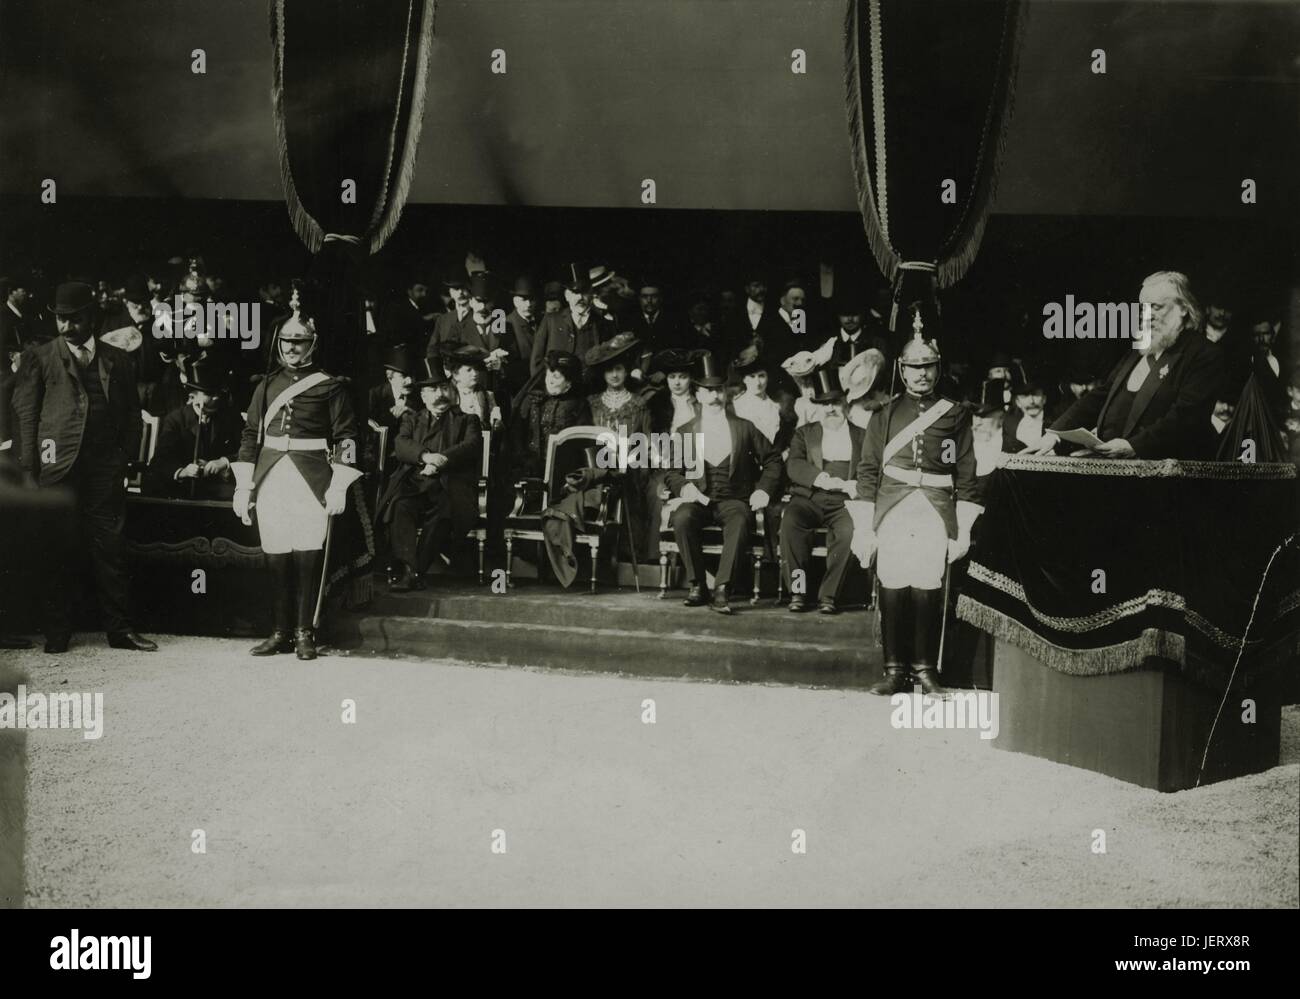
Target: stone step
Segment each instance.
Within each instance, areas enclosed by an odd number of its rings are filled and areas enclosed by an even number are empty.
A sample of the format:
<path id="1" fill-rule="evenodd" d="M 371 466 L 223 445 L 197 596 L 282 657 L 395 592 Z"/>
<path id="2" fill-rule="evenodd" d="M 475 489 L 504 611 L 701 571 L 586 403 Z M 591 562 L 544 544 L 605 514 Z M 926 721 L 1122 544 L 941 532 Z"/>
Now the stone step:
<path id="1" fill-rule="evenodd" d="M 453 584 L 447 587 L 406 594 L 381 594 L 363 614 L 342 614 L 331 630 L 333 645 L 368 654 L 462 659 L 484 663 L 675 678 L 861 688 L 880 678 L 881 654 L 875 635 L 876 615 L 859 610 L 830 617 L 816 614 L 793 615 L 768 599 L 756 607 L 734 600 L 735 613 L 727 618 L 703 608 L 685 608 L 677 599 L 660 601 L 651 593 L 608 592 L 592 596 L 537 587 L 495 596 L 487 590 Z"/>

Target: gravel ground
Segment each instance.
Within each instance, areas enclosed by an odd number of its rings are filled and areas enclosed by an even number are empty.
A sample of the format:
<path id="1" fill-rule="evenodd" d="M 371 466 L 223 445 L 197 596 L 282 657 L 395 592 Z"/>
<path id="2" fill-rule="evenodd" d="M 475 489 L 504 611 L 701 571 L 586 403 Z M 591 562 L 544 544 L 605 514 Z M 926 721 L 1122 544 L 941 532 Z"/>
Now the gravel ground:
<path id="1" fill-rule="evenodd" d="M 105 732 L 97 742 L 65 730 L 28 733 L 27 904 L 33 906 L 720 905 L 1297 907 L 1300 832 L 1300 709 L 1284 712 L 1282 765 L 1266 773 L 1176 794 L 1162 794 L 1089 772 L 994 749 L 973 732 L 893 730 L 888 702 L 862 693 L 637 679 L 334 655 L 310 664 L 249 658 L 246 641 L 163 637 L 158 655 L 134 655 L 106 649 L 100 636 L 83 636 L 58 662 L 37 652 L 15 654 L 33 690 L 104 691 Z M 791 852 L 795 829 L 806 832 L 806 854 Z M 656 723 L 641 722 L 645 698 L 655 700 Z M 345 698 L 356 703 L 355 724 L 341 721 Z M 493 830 L 504 830 L 505 853 L 492 852 Z M 1096 829 L 1106 833 L 1106 853 L 1092 852 Z M 206 853 L 192 850 L 194 830 L 204 830 Z"/>

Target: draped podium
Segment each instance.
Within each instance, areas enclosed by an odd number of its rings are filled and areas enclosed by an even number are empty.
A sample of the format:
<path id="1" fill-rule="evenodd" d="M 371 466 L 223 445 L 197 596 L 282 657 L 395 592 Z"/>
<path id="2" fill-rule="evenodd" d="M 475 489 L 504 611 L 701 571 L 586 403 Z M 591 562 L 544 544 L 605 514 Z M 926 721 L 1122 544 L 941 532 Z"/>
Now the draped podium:
<path id="1" fill-rule="evenodd" d="M 1013 455 L 992 477 L 980 534 L 957 605 L 957 616 L 995 636 L 994 689 L 1002 694 L 1003 729 L 997 745 L 1083 766 L 1167 790 L 1266 768 L 1277 763 L 1279 708 L 1300 651 L 1300 556 L 1296 542 L 1296 468 L 1288 463 L 1119 460 Z"/>

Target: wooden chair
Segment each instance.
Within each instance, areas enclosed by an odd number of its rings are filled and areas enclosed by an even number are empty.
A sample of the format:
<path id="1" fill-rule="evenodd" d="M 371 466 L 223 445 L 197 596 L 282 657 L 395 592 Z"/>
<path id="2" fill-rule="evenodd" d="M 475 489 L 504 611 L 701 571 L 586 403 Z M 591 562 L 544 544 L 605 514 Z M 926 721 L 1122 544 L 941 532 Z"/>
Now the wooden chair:
<path id="1" fill-rule="evenodd" d="M 482 434 L 482 453 L 478 483 L 478 514 L 476 522 L 469 536 L 477 540 L 478 550 L 478 580 L 481 585 L 485 580 L 485 547 L 489 532 L 488 511 L 488 495 L 490 476 L 492 431 L 484 430 Z M 507 576 L 510 569 L 507 565 Z"/>
<path id="2" fill-rule="evenodd" d="M 145 471 L 155 455 L 160 428 L 160 418 L 143 410 L 141 410 L 142 430 L 140 445 L 136 460 L 128 465 L 127 488 L 129 492 L 141 493 Z"/>
<path id="3" fill-rule="evenodd" d="M 566 474 L 589 466 L 588 449 L 602 447 L 601 435 L 608 435 L 607 428 L 594 426 L 578 426 L 565 429 L 549 438 L 543 477 L 523 479 L 515 483 L 516 496 L 514 506 L 505 519 L 504 529 L 507 569 L 507 587 L 511 583 L 513 544 L 516 539 L 536 542 L 538 546 L 539 568 L 544 559 L 543 544 L 542 511 L 565 497 L 564 483 Z M 618 532 L 623 522 L 623 503 L 612 482 L 599 485 L 599 500 L 594 515 L 583 517 L 588 531 L 575 535 L 575 543 L 589 547 L 591 562 L 590 592 L 595 593 L 602 537 L 609 531 L 613 534 L 613 551 L 617 552 Z"/>
<path id="4" fill-rule="evenodd" d="M 665 505 L 661 511 L 659 550 L 660 579 L 659 599 L 666 599 L 671 574 L 675 572 L 680 558 L 680 550 L 671 526 L 671 510 Z M 761 592 L 761 570 L 766 554 L 766 532 L 763 516 L 751 513 L 749 553 L 752 561 L 753 593 L 750 601 L 751 605 L 759 603 Z M 704 542 L 701 550 L 707 555 L 720 555 L 723 547 L 721 528 L 714 524 L 704 528 Z M 660 494 L 661 499 L 668 500 L 667 490 Z"/>

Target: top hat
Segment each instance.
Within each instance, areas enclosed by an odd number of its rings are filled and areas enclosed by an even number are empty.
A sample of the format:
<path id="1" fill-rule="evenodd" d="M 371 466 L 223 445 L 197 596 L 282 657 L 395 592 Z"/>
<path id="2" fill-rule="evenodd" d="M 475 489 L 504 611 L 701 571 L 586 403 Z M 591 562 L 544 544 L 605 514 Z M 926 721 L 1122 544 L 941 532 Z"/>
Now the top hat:
<path id="1" fill-rule="evenodd" d="M 815 391 L 812 397 L 812 403 L 823 404 L 845 400 L 845 393 L 840 384 L 839 380 L 838 369 L 831 365 L 827 365 L 817 369 Z"/>
<path id="2" fill-rule="evenodd" d="M 532 277 L 528 275 L 520 275 L 515 280 L 512 287 L 512 297 L 518 297 L 533 298 L 537 297 L 537 292 L 536 285 Z"/>
<path id="3" fill-rule="evenodd" d="M 404 375 L 412 375 L 411 357 L 406 346 L 396 346 L 389 349 L 384 365 L 385 369 L 396 371 Z"/>
<path id="4" fill-rule="evenodd" d="M 885 363 L 885 356 L 878 348 L 872 347 L 857 354 L 840 368 L 838 374 L 841 386 L 845 391 L 847 401 L 851 403 L 869 392 Z"/>
<path id="5" fill-rule="evenodd" d="M 481 271 L 474 274 L 469 281 L 468 288 L 470 296 L 486 303 L 494 303 L 497 299 L 498 291 L 497 284 L 488 271 Z"/>
<path id="6" fill-rule="evenodd" d="M 219 395 L 226 390 L 226 375 L 216 364 L 206 359 L 184 357 L 182 361 L 182 381 L 187 390 L 199 390 L 211 395 Z"/>
<path id="7" fill-rule="evenodd" d="M 589 368 L 595 368 L 611 363 L 639 346 L 640 342 L 633 333 L 622 332 L 607 341 L 596 344 L 587 351 L 583 359 L 585 364 Z"/>
<path id="8" fill-rule="evenodd" d="M 985 379 L 981 385 L 980 395 L 973 408 L 974 415 L 980 417 L 987 417 L 1004 411 L 1004 390 L 1007 383 L 1000 379 Z"/>
<path id="9" fill-rule="evenodd" d="M 88 283 L 77 281 L 63 283 L 57 286 L 55 293 L 52 309 L 55 315 L 65 316 L 77 314 L 93 306 L 96 302 L 96 296 L 95 289 Z"/>
<path id="10" fill-rule="evenodd" d="M 573 263 L 566 269 L 562 283 L 565 289 L 577 293 L 584 294 L 593 290 L 586 266 L 578 263 Z"/>
<path id="11" fill-rule="evenodd" d="M 449 381 L 440 359 L 425 357 L 420 359 L 416 367 L 416 378 L 413 384 L 415 388 L 431 387 L 445 384 Z"/>
<path id="12" fill-rule="evenodd" d="M 693 380 L 697 386 L 715 389 L 719 389 L 725 386 L 726 380 L 720 371 L 712 352 L 702 351 L 696 359 L 695 370 L 693 376 Z"/>
<path id="13" fill-rule="evenodd" d="M 571 384 L 575 386 L 579 384 L 582 374 L 582 365 L 580 360 L 572 353 L 566 351 L 552 350 L 545 356 L 545 365 L 548 370 L 558 371 L 564 374 Z"/>

